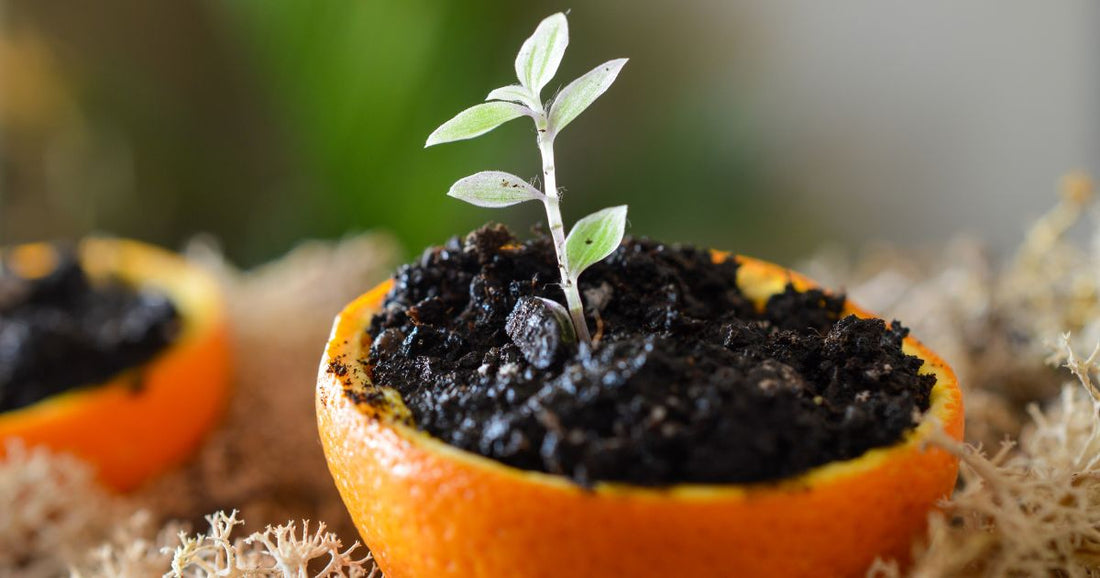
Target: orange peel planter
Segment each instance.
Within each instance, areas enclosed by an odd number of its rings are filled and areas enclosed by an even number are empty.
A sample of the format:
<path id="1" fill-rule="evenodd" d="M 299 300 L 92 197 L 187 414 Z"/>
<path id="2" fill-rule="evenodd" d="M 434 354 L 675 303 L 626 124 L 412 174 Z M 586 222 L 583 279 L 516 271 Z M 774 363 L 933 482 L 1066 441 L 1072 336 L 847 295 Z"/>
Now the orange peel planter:
<path id="1" fill-rule="evenodd" d="M 779 482 L 735 485 L 679 485 L 658 489 L 604 483 L 586 491 L 562 477 L 517 469 L 452 447 L 414 428 L 398 393 L 371 384 L 358 360 L 366 359 L 370 341 L 365 328 L 393 282 L 384 283 L 359 298 L 338 315 L 321 364 L 316 395 L 319 433 L 332 475 L 354 522 L 388 578 L 471 577 L 561 577 L 861 576 L 877 556 L 907 561 L 913 539 L 925 529 L 928 511 L 954 489 L 957 459 L 925 441 L 934 428 L 942 426 L 951 438 L 963 438 L 963 403 L 953 371 L 939 358 L 913 338 L 905 339 L 904 350 L 925 360 L 923 371 L 937 375 L 929 412 L 918 426 L 893 446 L 874 449 L 855 459 L 833 462 Z M 772 264 L 737 256 L 741 290 L 759 303 L 791 281 L 799 290 L 814 286 L 809 279 Z M 383 391 L 385 404 L 355 403 L 353 396 L 370 391 Z M 868 313 L 849 304 L 847 312 L 866 317 Z M 728 257 L 715 252 L 716 261 Z"/>
<path id="2" fill-rule="evenodd" d="M 91 237 L 79 245 L 80 262 L 92 280 L 111 276 L 137 287 L 154 289 L 168 296 L 179 312 L 183 326 L 176 341 L 147 363 L 120 373 L 105 383 L 90 385 L 64 392 L 23 408 L 0 414 L 0 441 L 19 437 L 29 446 L 42 446 L 76 455 L 95 466 L 99 480 L 116 490 L 127 490 L 183 461 L 197 446 L 203 434 L 211 428 L 227 403 L 229 389 L 230 359 L 226 317 L 220 290 L 214 279 L 173 253 L 134 241 Z M 21 269 L 44 272 L 52 268 L 51 253 L 45 245 L 35 244 L 3 249 Z M 5 444 L 0 443 L 0 457 L 5 453 Z"/>

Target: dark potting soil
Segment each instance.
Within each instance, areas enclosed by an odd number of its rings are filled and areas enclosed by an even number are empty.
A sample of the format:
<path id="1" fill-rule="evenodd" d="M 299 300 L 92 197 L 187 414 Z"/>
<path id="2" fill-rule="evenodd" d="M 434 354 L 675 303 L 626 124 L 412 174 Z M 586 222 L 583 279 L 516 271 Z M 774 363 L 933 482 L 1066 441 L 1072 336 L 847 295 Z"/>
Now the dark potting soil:
<path id="1" fill-rule="evenodd" d="M 163 295 L 134 289 L 120 282 L 92 283 L 80 266 L 71 247 L 57 246 L 58 266 L 44 277 L 33 279 L 22 278 L 5 260 L 0 268 L 0 412 L 21 408 L 67 390 L 103 382 L 120 372 L 149 360 L 173 341 L 180 328 L 178 313 L 172 303 Z M 135 386 L 140 388 L 140 375 L 135 375 Z"/>
<path id="2" fill-rule="evenodd" d="M 373 383 L 396 388 L 411 411 L 417 427 L 457 447 L 521 468 L 565 475 L 585 486 L 603 480 L 651 486 L 679 483 L 735 483 L 777 480 L 831 461 L 856 457 L 869 449 L 896 443 L 913 425 L 917 410 L 927 410 L 935 377 L 917 374 L 923 362 L 900 351 L 907 330 L 895 322 L 841 315 L 845 299 L 816 290 L 799 292 L 789 287 L 759 310 L 738 289 L 736 260 L 713 264 L 710 251 L 628 239 L 611 257 L 587 270 L 581 278 L 590 328 L 600 339 L 594 349 L 572 343 L 540 296 L 563 303 L 552 245 L 544 236 L 521 244 L 504 227 L 490 226 L 426 251 L 417 262 L 401 268 L 380 312 L 371 319 L 369 369 Z"/>

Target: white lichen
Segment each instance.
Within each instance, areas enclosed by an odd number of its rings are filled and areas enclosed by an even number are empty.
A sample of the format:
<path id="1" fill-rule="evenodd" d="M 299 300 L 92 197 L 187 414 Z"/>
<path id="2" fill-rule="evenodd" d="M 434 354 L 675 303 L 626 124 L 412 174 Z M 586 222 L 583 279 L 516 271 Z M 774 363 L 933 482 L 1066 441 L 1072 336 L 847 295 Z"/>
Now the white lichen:
<path id="1" fill-rule="evenodd" d="M 52 453 L 42 448 L 29 448 L 17 439 L 4 440 L 5 456 L 0 459 L 0 576 L 51 577 L 63 574 L 71 561 L 108 536 L 121 510 L 121 505 L 95 482 L 91 466 L 71 456 Z"/>
<path id="2" fill-rule="evenodd" d="M 146 510 L 139 510 L 114 528 L 109 540 L 90 550 L 70 565 L 70 578 L 139 578 L 163 575 L 170 564 L 171 554 L 164 549 L 171 544 L 182 528 L 178 523 L 170 522 L 158 530 L 151 514 Z"/>
<path id="3" fill-rule="evenodd" d="M 245 523 L 233 513 L 218 512 L 206 517 L 210 527 L 208 533 L 193 535 L 180 531 L 177 545 L 172 551 L 171 569 L 166 576 L 181 578 L 233 578 L 251 576 L 264 576 L 290 578 L 335 578 L 348 577 L 377 578 L 381 576 L 368 553 L 358 556 L 353 553 L 361 547 L 357 541 L 346 549 L 333 533 L 327 532 L 324 524 L 320 523 L 311 532 L 309 521 L 302 521 L 300 533 L 294 521 L 268 528 L 244 538 L 233 537 L 234 530 Z"/>

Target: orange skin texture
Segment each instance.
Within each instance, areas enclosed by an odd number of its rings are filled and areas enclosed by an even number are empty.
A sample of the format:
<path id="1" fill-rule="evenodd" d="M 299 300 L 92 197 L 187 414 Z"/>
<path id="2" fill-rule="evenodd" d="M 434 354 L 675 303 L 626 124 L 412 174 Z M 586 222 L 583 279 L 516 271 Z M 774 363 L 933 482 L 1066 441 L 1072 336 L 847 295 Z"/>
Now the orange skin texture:
<path id="1" fill-rule="evenodd" d="M 907 561 L 913 539 L 925 530 L 928 512 L 954 489 L 958 459 L 925 441 L 938 422 L 950 437 L 963 439 L 963 403 L 954 373 L 940 358 L 912 338 L 905 340 L 906 351 L 925 359 L 924 370 L 937 374 L 930 413 L 904 440 L 851 460 L 831 463 L 779 482 L 742 485 L 681 485 L 658 489 L 603 483 L 588 491 L 558 476 L 513 468 L 449 446 L 401 422 L 403 404 L 384 409 L 351 400 L 344 392 L 373 389 L 357 360 L 365 359 L 370 343 L 364 329 L 392 283 L 382 284 L 352 303 L 338 316 L 319 371 L 316 405 L 320 436 L 332 476 L 358 529 L 388 578 L 437 577 L 582 577 L 861 576 L 877 556 Z M 747 296 L 761 302 L 790 281 L 801 290 L 814 285 L 809 279 L 770 263 L 740 257 L 739 282 Z M 349 369 L 342 377 L 327 370 L 334 359 Z M 868 313 L 850 305 L 847 312 L 866 317 Z"/>
<path id="2" fill-rule="evenodd" d="M 0 414 L 0 441 L 19 437 L 29 446 L 42 446 L 76 455 L 95 466 L 98 479 L 115 490 L 126 491 L 180 463 L 196 449 L 202 437 L 215 423 L 228 401 L 230 373 L 229 339 L 224 306 L 218 286 L 211 277 L 169 252 L 133 241 L 101 238 L 84 240 L 80 246 L 80 261 L 92 279 L 113 275 L 132 285 L 152 288 L 168 295 L 180 313 L 184 325 L 176 341 L 146 364 L 127 370 L 107 381 L 58 394 L 27 407 Z M 28 255 L 43 254 L 43 250 L 25 251 Z M 5 444 L 0 444 L 0 458 L 5 452 Z"/>

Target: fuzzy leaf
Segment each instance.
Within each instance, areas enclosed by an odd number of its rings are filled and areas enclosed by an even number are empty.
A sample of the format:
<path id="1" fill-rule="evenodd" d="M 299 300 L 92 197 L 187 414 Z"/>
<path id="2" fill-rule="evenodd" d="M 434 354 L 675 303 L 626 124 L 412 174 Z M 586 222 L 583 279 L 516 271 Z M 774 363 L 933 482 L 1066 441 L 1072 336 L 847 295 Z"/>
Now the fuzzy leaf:
<path id="1" fill-rule="evenodd" d="M 623 58 L 610 61 L 600 65 L 572 82 L 564 88 L 552 104 L 549 114 L 548 130 L 551 135 L 555 135 L 559 132 L 589 106 L 611 86 L 628 59 Z"/>
<path id="2" fill-rule="evenodd" d="M 474 138 L 492 130 L 498 126 L 510 120 L 533 113 L 527 107 L 509 102 L 498 102 L 494 101 L 476 105 L 461 112 L 438 128 L 428 137 L 425 148 L 438 144 Z"/>
<path id="3" fill-rule="evenodd" d="M 528 183 L 515 175 L 499 171 L 484 171 L 464 178 L 453 184 L 447 195 L 481 207 L 496 208 L 505 207 L 531 200 L 539 200 L 543 199 L 543 194 Z"/>
<path id="4" fill-rule="evenodd" d="M 531 94 L 527 88 L 519 85 L 511 85 L 495 89 L 489 93 L 485 100 L 488 101 L 505 101 L 517 103 L 524 105 L 534 110 L 540 108 L 538 101 Z"/>
<path id="5" fill-rule="evenodd" d="M 538 26 L 536 30 L 523 44 L 516 58 L 515 67 L 517 77 L 523 86 L 529 89 L 533 96 L 537 99 L 542 89 L 555 75 L 568 44 L 568 25 L 564 13 L 557 13 L 544 19 Z"/>
<path id="6" fill-rule="evenodd" d="M 624 235 L 627 207 L 623 205 L 604 209 L 580 219 L 571 230 L 566 240 L 566 261 L 573 279 L 577 279 L 585 269 L 609 256 L 620 244 Z"/>

